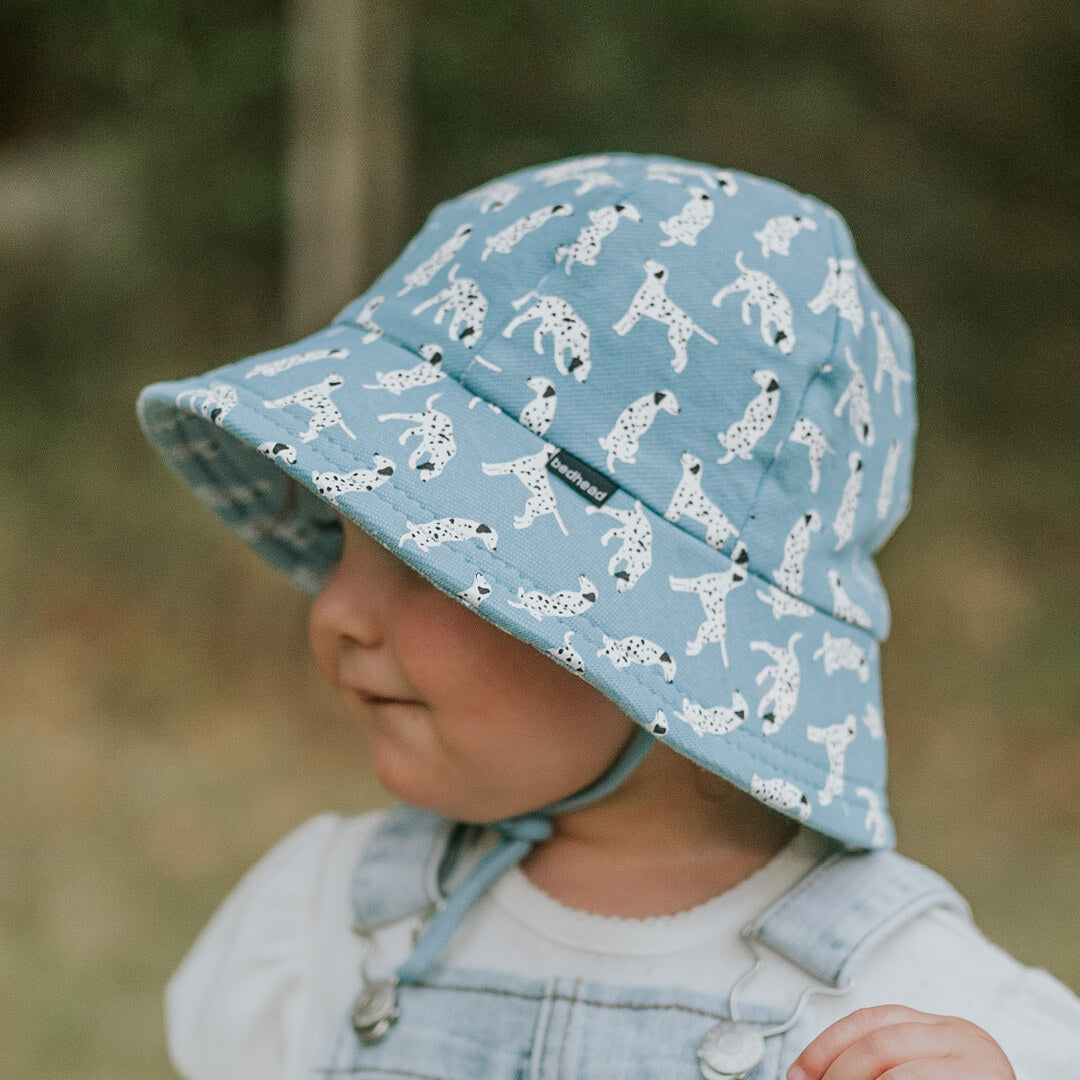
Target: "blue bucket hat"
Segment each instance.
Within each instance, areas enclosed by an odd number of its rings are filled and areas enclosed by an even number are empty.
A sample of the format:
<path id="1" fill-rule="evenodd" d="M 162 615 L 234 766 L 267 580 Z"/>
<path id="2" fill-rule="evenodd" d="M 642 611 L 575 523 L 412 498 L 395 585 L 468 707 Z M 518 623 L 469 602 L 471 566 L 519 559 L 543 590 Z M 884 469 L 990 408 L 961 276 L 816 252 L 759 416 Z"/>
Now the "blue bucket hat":
<path id="1" fill-rule="evenodd" d="M 519 170 L 437 206 L 398 259 L 327 328 L 300 341 L 188 380 L 152 384 L 139 398 L 140 423 L 163 458 L 242 537 L 307 591 L 316 592 L 342 549 L 337 511 L 354 521 L 438 587 L 598 687 L 656 738 L 783 813 L 856 848 L 891 847 L 878 647 L 889 630 L 888 604 L 872 558 L 908 508 L 915 421 L 912 344 L 906 325 L 866 275 L 842 218 L 822 203 L 769 180 L 664 156 L 612 153 Z"/>

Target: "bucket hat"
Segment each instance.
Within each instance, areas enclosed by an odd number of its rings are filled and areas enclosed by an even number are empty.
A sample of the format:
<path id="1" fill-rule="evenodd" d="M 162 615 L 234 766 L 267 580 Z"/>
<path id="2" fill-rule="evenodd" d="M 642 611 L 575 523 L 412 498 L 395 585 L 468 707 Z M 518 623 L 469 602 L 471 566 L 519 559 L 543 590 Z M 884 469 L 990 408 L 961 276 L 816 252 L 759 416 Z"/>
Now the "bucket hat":
<path id="1" fill-rule="evenodd" d="M 153 384 L 139 397 L 139 421 L 161 456 L 244 539 L 307 591 L 315 593 L 341 551 L 341 512 L 441 589 L 598 687 L 652 735 L 777 810 L 854 847 L 891 847 L 879 666 L 890 611 L 872 559 L 907 509 L 916 419 L 911 338 L 904 322 L 870 280 L 841 217 L 823 203 L 770 180 L 665 156 L 610 152 L 521 169 L 438 205 L 398 259 L 323 331 L 191 379 Z"/>

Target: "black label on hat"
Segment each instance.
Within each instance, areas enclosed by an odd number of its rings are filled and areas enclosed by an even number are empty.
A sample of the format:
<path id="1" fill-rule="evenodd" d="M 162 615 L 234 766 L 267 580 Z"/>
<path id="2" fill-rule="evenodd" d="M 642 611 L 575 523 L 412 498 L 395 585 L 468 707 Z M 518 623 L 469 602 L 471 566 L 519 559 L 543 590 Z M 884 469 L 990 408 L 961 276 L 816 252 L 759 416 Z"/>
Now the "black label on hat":
<path id="1" fill-rule="evenodd" d="M 602 505 L 617 488 L 616 484 L 609 478 L 565 450 L 559 449 L 548 459 L 547 468 L 567 484 L 584 496 L 595 505 Z"/>

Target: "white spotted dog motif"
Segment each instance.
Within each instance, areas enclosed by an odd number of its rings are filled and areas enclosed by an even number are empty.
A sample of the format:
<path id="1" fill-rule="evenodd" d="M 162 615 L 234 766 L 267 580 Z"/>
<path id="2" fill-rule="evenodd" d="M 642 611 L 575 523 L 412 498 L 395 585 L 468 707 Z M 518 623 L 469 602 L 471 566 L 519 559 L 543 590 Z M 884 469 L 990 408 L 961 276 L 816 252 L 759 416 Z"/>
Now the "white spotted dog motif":
<path id="1" fill-rule="evenodd" d="M 473 585 L 457 594 L 460 600 L 469 607 L 475 609 L 491 594 L 492 588 L 482 573 L 476 572 Z"/>
<path id="2" fill-rule="evenodd" d="M 440 348 L 432 344 L 426 344 L 419 347 L 419 352 L 423 359 L 412 367 L 405 369 L 398 369 L 388 372 L 376 371 L 377 384 L 362 384 L 364 389 L 384 389 L 395 395 L 399 395 L 411 388 L 431 385 L 446 377 L 441 367 L 443 356 Z"/>
<path id="3" fill-rule="evenodd" d="M 791 595 L 798 596 L 802 593 L 805 560 L 809 552 L 812 533 L 821 533 L 822 523 L 819 514 L 814 510 L 810 510 L 798 519 L 785 540 L 781 566 L 772 572 L 773 579 L 780 588 Z"/>
<path id="4" fill-rule="evenodd" d="M 624 668 L 634 663 L 646 666 L 655 664 L 660 667 L 665 681 L 670 684 L 674 679 L 676 671 L 676 663 L 667 651 L 657 644 L 641 636 L 633 635 L 616 640 L 603 633 L 603 648 L 597 651 L 597 656 L 607 656 L 615 668 Z"/>
<path id="5" fill-rule="evenodd" d="M 642 396 L 623 409 L 608 435 L 599 437 L 599 444 L 607 453 L 607 471 L 613 473 L 616 460 L 635 465 L 641 437 L 650 429 L 659 409 L 676 416 L 681 410 L 675 396 L 669 391 L 661 390 Z"/>
<path id="6" fill-rule="evenodd" d="M 259 445 L 257 450 L 271 460 L 278 460 L 290 465 L 295 465 L 297 458 L 295 448 L 285 443 L 269 440 Z"/>
<path id="7" fill-rule="evenodd" d="M 597 155 L 565 162 L 538 170 L 533 174 L 535 179 L 547 187 L 566 182 L 575 182 L 578 186 L 573 193 L 580 197 L 599 187 L 616 185 L 618 181 L 609 174 L 601 171 L 612 160 L 607 156 Z"/>
<path id="8" fill-rule="evenodd" d="M 355 324 L 366 331 L 362 341 L 363 345 L 370 344 L 383 336 L 383 329 L 374 320 L 374 314 L 384 301 L 385 297 L 380 295 L 369 299 L 355 319 Z"/>
<path id="9" fill-rule="evenodd" d="M 848 595 L 837 572 L 829 568 L 827 575 L 833 599 L 833 615 L 838 618 L 864 629 L 869 629 L 871 624 L 870 618 L 866 611 L 853 602 Z"/>
<path id="10" fill-rule="evenodd" d="M 826 630 L 823 637 L 821 646 L 814 653 L 812 659 L 816 661 L 822 658 L 825 674 L 829 676 L 840 670 L 849 670 L 855 672 L 862 683 L 867 683 L 870 675 L 865 649 L 847 637 L 834 637 Z"/>
<path id="11" fill-rule="evenodd" d="M 871 319 L 875 330 L 877 346 L 877 362 L 873 386 L 876 394 L 882 390 L 884 375 L 889 375 L 891 382 L 892 398 L 894 415 L 900 416 L 901 412 L 900 383 L 912 380 L 912 374 L 901 369 L 882 319 L 877 310 L 871 310 Z"/>
<path id="12" fill-rule="evenodd" d="M 588 212 L 590 224 L 582 228 L 573 244 L 558 246 L 555 255 L 556 261 L 563 264 L 566 274 L 570 274 L 572 265 L 577 264 L 594 267 L 604 238 L 615 230 L 620 220 L 624 217 L 635 222 L 642 222 L 641 213 L 630 203 L 620 203 L 612 205 L 593 209 Z"/>
<path id="13" fill-rule="evenodd" d="M 189 440 L 183 444 L 160 448 L 163 455 L 173 462 L 188 461 L 197 458 L 208 461 L 218 456 L 220 449 L 219 443 L 211 438 Z M 276 445 L 281 446 L 286 445 L 269 442 L 261 445 L 258 450 L 274 457 L 262 448 Z M 295 460 L 286 463 L 294 464 Z"/>
<path id="14" fill-rule="evenodd" d="M 762 271 L 747 268 L 742 261 L 743 251 L 738 251 L 735 261 L 740 273 L 736 279 L 719 290 L 712 299 L 713 306 L 720 307 L 727 296 L 740 292 L 748 293 L 741 304 L 741 315 L 744 325 L 750 325 L 752 321 L 752 307 L 756 305 L 760 308 L 760 329 L 762 338 L 766 345 L 777 346 L 784 355 L 791 353 L 795 343 L 792 306 L 774 279 Z"/>
<path id="15" fill-rule="evenodd" d="M 427 286 L 454 257 L 467 241 L 472 231 L 472 224 L 460 224 L 448 239 L 438 246 L 433 254 L 404 276 L 405 286 L 396 293 L 399 297 L 405 295 L 414 288 Z"/>
<path id="16" fill-rule="evenodd" d="M 516 529 L 526 528 L 538 517 L 548 514 L 553 515 L 563 534 L 569 534 L 558 512 L 556 498 L 550 482 L 550 474 L 546 468 L 547 462 L 556 448 L 548 443 L 540 451 L 510 461 L 497 463 L 480 463 L 484 474 L 490 476 L 512 475 L 517 477 L 530 492 L 522 514 L 514 517 L 514 525 Z"/>
<path id="17" fill-rule="evenodd" d="M 811 218 L 795 215 L 780 215 L 769 219 L 762 229 L 753 233 L 754 238 L 762 244 L 762 256 L 768 258 L 771 252 L 788 257 L 792 239 L 804 230 L 817 231 L 817 225 Z"/>
<path id="18" fill-rule="evenodd" d="M 756 591 L 757 598 L 771 608 L 774 619 L 778 620 L 785 616 L 810 617 L 813 613 L 812 606 L 770 584 L 766 593 L 760 589 Z"/>
<path id="19" fill-rule="evenodd" d="M 439 304 L 434 317 L 435 324 L 441 326 L 445 315 L 453 307 L 454 313 L 448 328 L 448 335 L 451 340 L 459 340 L 470 349 L 481 336 L 488 306 L 488 302 L 475 281 L 467 277 L 457 278 L 456 274 L 461 264 L 455 263 L 450 269 L 448 276 L 451 284 L 413 308 L 410 314 L 418 315 L 434 304 Z"/>
<path id="20" fill-rule="evenodd" d="M 647 167 L 647 180 L 659 180 L 674 184 L 682 184 L 684 179 L 690 178 L 698 180 L 714 190 L 719 188 L 729 197 L 735 196 L 738 189 L 734 175 L 730 171 L 710 169 L 702 167 L 685 165 L 673 162 L 650 162 Z"/>
<path id="21" fill-rule="evenodd" d="M 557 403 L 557 394 L 553 383 L 548 379 L 541 376 L 533 376 L 526 379 L 526 384 L 536 396 L 524 406 L 519 416 L 519 422 L 524 426 L 538 435 L 543 436 L 547 431 L 554 417 Z"/>
<path id="22" fill-rule="evenodd" d="M 627 311 L 613 326 L 614 332 L 624 337 L 638 322 L 643 315 L 668 327 L 667 339 L 674 352 L 671 363 L 675 373 L 682 373 L 687 363 L 687 346 L 692 336 L 696 333 L 712 344 L 717 345 L 717 340 L 694 322 L 691 317 L 666 296 L 667 267 L 652 258 L 644 261 L 646 277 L 634 296 Z"/>
<path id="23" fill-rule="evenodd" d="M 696 246 L 697 236 L 712 222 L 714 215 L 714 206 L 713 201 L 707 190 L 694 184 L 686 188 L 691 197 L 677 214 L 659 223 L 659 228 L 665 233 L 666 239 L 660 242 L 660 246 L 668 247 L 681 243 L 691 246 Z"/>
<path id="24" fill-rule="evenodd" d="M 540 320 L 533 333 L 534 352 L 543 356 L 544 348 L 543 335 L 551 335 L 554 361 L 559 372 L 564 375 L 572 374 L 580 384 L 585 381 L 591 368 L 590 351 L 590 334 L 588 326 L 576 313 L 570 303 L 555 295 L 541 295 L 533 290 L 512 302 L 514 309 L 519 311 L 524 304 L 534 301 L 526 310 L 515 317 L 502 331 L 503 337 L 510 338 L 519 325 L 532 320 Z M 566 361 L 565 353 L 569 353 L 569 365 Z"/>
<path id="25" fill-rule="evenodd" d="M 890 445 L 887 452 L 876 507 L 876 518 L 880 521 L 887 517 L 893 500 L 895 483 L 902 447 L 898 440 L 894 440 Z"/>
<path id="26" fill-rule="evenodd" d="M 220 426 L 225 418 L 237 404 L 238 400 L 236 388 L 222 382 L 214 382 L 208 387 L 200 387 L 181 392 L 176 399 L 177 406 L 184 406 L 183 398 L 189 398 L 188 407 L 193 410 L 197 408 L 202 416 Z"/>
<path id="27" fill-rule="evenodd" d="M 657 709 L 652 722 L 645 725 L 647 729 L 654 735 L 659 738 L 667 734 L 669 725 L 665 714 L 662 709 Z"/>
<path id="28" fill-rule="evenodd" d="M 730 536 L 738 536 L 738 531 L 734 524 L 714 502 L 703 492 L 701 480 L 702 461 L 688 451 L 683 451 L 680 456 L 682 475 L 663 517 L 670 522 L 676 523 L 685 516 L 706 526 L 706 543 L 719 550 Z"/>
<path id="29" fill-rule="evenodd" d="M 882 718 L 880 712 L 873 702 L 868 702 L 862 719 L 870 736 L 875 739 L 880 739 L 884 737 L 884 728 Z"/>
<path id="30" fill-rule="evenodd" d="M 866 800 L 867 806 L 864 827 L 871 835 L 870 846 L 881 847 L 886 843 L 888 832 L 885 815 L 882 810 L 880 797 L 877 792 L 864 786 L 859 786 L 854 790 L 857 797 Z"/>
<path id="31" fill-rule="evenodd" d="M 522 587 L 518 587 L 518 602 L 508 601 L 508 606 L 523 609 L 540 622 L 545 617 L 562 618 L 576 616 L 588 610 L 595 603 L 597 596 L 595 586 L 583 575 L 579 575 L 579 590 L 563 590 L 547 595 L 538 590 L 527 591 Z"/>
<path id="32" fill-rule="evenodd" d="M 833 551 L 839 551 L 851 540 L 863 479 L 862 461 L 858 452 L 853 450 L 848 456 L 849 475 L 843 490 L 840 504 L 832 526 L 837 538 Z"/>
<path id="33" fill-rule="evenodd" d="M 699 596 L 706 619 L 701 623 L 693 640 L 687 643 L 686 655 L 698 655 L 707 643 L 720 642 L 724 667 L 729 666 L 726 645 L 726 598 L 731 591 L 746 582 L 748 557 L 745 545 L 740 541 L 734 549 L 731 566 L 727 571 L 707 573 L 693 578 L 679 578 L 669 575 L 669 585 L 673 591 L 695 593 Z"/>
<path id="34" fill-rule="evenodd" d="M 426 400 L 424 413 L 388 413 L 377 416 L 380 421 L 403 420 L 416 424 L 401 433 L 398 440 L 401 446 L 410 438 L 420 436 L 420 442 L 411 452 L 408 461 L 409 466 L 420 472 L 423 481 L 437 477 L 453 457 L 457 450 L 451 418 L 447 414 L 433 408 L 433 403 L 441 394 L 435 393 Z M 421 458 L 426 456 L 428 460 L 421 462 Z"/>
<path id="35" fill-rule="evenodd" d="M 792 431 L 788 437 L 790 441 L 807 447 L 811 473 L 809 489 L 811 493 L 818 493 L 821 477 L 821 464 L 826 452 L 833 452 L 820 428 L 810 420 L 804 417 L 796 418 Z"/>
<path id="36" fill-rule="evenodd" d="M 540 208 L 522 217 L 501 231 L 486 238 L 484 250 L 481 255 L 481 261 L 485 261 L 494 252 L 500 254 L 510 254 L 514 246 L 530 233 L 538 229 L 553 218 L 572 214 L 574 208 L 569 204 L 558 203 L 550 206 Z"/>
<path id="37" fill-rule="evenodd" d="M 751 779 L 751 794 L 757 798 L 764 804 L 780 811 L 795 811 L 798 818 L 805 823 L 811 815 L 811 805 L 803 792 L 793 784 L 782 778 L 765 779 L 754 773 Z"/>
<path id="38" fill-rule="evenodd" d="M 839 317 L 850 323 L 856 336 L 860 336 L 864 323 L 864 312 L 859 298 L 856 278 L 854 273 L 856 264 L 852 259 L 837 259 L 832 256 L 827 256 L 828 271 L 821 289 L 817 295 L 808 302 L 808 306 L 815 315 L 821 315 L 829 306 L 836 306 Z"/>
<path id="39" fill-rule="evenodd" d="M 845 346 L 845 360 L 853 374 L 851 379 L 834 406 L 833 412 L 838 418 L 843 412 L 845 407 L 849 407 L 849 422 L 859 442 L 867 446 L 874 446 L 875 436 L 867 382 L 862 370 L 854 359 L 850 348 Z"/>
<path id="40" fill-rule="evenodd" d="M 653 533 L 651 526 L 640 501 L 636 499 L 632 510 L 620 510 L 606 505 L 586 507 L 586 514 L 603 513 L 619 522 L 600 538 L 601 545 L 606 547 L 609 541 L 614 538 L 621 542 L 619 549 L 609 560 L 608 572 L 617 579 L 616 590 L 622 592 L 631 589 L 651 566 Z M 624 563 L 623 569 L 615 570 L 620 562 Z"/>
<path id="41" fill-rule="evenodd" d="M 773 662 L 761 669 L 756 677 L 756 683 L 759 687 L 768 678 L 774 682 L 758 703 L 757 714 L 764 721 L 762 731 L 765 736 L 777 733 L 794 712 L 797 704 L 801 678 L 800 664 L 795 648 L 797 643 L 804 635 L 797 631 L 790 638 L 786 648 L 773 645 L 767 641 L 751 641 L 750 650 L 765 652 Z"/>
<path id="42" fill-rule="evenodd" d="M 496 531 L 486 524 L 463 518 L 449 517 L 418 524 L 406 521 L 407 531 L 399 540 L 399 548 L 412 539 L 423 552 L 447 542 L 461 541 L 479 538 L 489 551 L 495 551 L 498 539 Z"/>
<path id="43" fill-rule="evenodd" d="M 318 493 L 335 505 L 341 496 L 354 492 L 370 492 L 385 483 L 394 473 L 395 462 L 377 453 L 373 453 L 374 469 L 360 469 L 347 473 L 324 472 L 312 471 L 312 480 Z"/>
<path id="44" fill-rule="evenodd" d="M 675 711 L 674 716 L 691 726 L 698 736 L 702 737 L 706 734 L 725 735 L 744 724 L 748 711 L 748 705 L 739 690 L 733 692 L 731 707 L 720 705 L 707 708 L 684 697 L 682 703 L 682 712 Z"/>
<path id="45" fill-rule="evenodd" d="M 523 190 L 520 186 L 506 180 L 496 180 L 478 189 L 472 193 L 472 197 L 481 198 L 480 212 L 483 214 L 500 212 Z"/>
<path id="46" fill-rule="evenodd" d="M 824 728 L 808 725 L 807 730 L 807 737 L 812 743 L 824 744 L 829 764 L 829 773 L 825 785 L 818 794 L 819 803 L 824 806 L 830 804 L 836 796 L 842 795 L 844 788 L 843 772 L 846 749 L 857 733 L 857 721 L 855 715 L 849 715 L 844 723 L 837 724 Z"/>
<path id="47" fill-rule="evenodd" d="M 257 376 L 273 377 L 296 366 L 313 362 L 325 360 L 337 361 L 347 359 L 350 354 L 349 349 L 339 348 L 322 348 L 299 354 L 294 354 L 256 365 L 247 372 L 245 378 L 251 378 Z"/>
<path id="48" fill-rule="evenodd" d="M 299 405 L 312 412 L 308 427 L 300 436 L 301 441 L 306 443 L 315 440 L 321 431 L 332 426 L 338 426 L 352 439 L 357 438 L 344 422 L 341 412 L 330 398 L 331 393 L 343 385 L 344 379 L 338 373 L 330 373 L 320 382 L 273 401 L 263 401 L 264 407 L 270 409 L 281 409 L 293 404 Z"/>
<path id="49" fill-rule="evenodd" d="M 584 661 L 581 655 L 571 643 L 574 631 L 568 630 L 564 635 L 562 646 L 555 647 L 547 650 L 548 655 L 565 666 L 579 674 L 583 674 L 585 669 Z"/>
<path id="50" fill-rule="evenodd" d="M 780 387 L 775 375 L 771 370 L 763 369 L 752 372 L 752 377 L 762 390 L 748 403 L 741 419 L 729 426 L 726 433 L 718 433 L 717 438 L 727 453 L 716 462 L 722 466 L 737 456 L 742 460 L 751 461 L 753 449 L 773 424 L 778 410 L 780 395 Z"/>

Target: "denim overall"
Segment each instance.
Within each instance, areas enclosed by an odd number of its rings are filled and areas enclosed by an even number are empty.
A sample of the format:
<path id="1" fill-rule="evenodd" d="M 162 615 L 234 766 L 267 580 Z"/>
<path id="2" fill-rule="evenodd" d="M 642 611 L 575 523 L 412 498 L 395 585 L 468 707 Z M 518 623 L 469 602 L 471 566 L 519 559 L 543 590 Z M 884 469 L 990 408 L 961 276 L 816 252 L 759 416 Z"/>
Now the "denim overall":
<path id="1" fill-rule="evenodd" d="M 536 979 L 497 971 L 445 967 L 433 962 L 411 969 L 407 960 L 391 983 L 369 982 L 367 989 L 388 987 L 397 1014 L 390 1018 L 346 1016 L 329 1041 L 313 1077 L 357 1076 L 378 1080 L 692 1080 L 745 1077 L 749 1080 L 782 1080 L 788 1066 L 816 1033 L 801 1015 L 792 1025 L 793 1004 L 753 1000 L 753 977 L 732 1010 L 732 993 L 713 994 L 670 987 L 639 987 L 569 978 Z M 839 846 L 742 933 L 756 954 L 760 945 L 781 955 L 807 973 L 807 989 L 837 993 L 848 987 L 860 956 L 898 926 L 930 907 L 943 906 L 967 913 L 967 903 L 936 873 L 891 851 L 851 852 Z M 469 872 L 469 848 L 476 831 L 403 805 L 390 812 L 360 856 L 351 882 L 355 930 L 361 937 L 398 920 L 438 911 Z M 724 1025 L 735 1010 L 742 1024 L 736 1038 Z M 744 1061 L 745 1034 L 748 1027 L 756 1047 Z"/>

